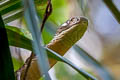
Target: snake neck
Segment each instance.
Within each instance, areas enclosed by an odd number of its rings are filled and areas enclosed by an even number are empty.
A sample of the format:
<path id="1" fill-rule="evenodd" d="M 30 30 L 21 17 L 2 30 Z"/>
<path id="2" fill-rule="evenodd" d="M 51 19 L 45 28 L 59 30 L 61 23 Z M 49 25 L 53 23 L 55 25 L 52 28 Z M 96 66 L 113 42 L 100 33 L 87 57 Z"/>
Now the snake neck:
<path id="1" fill-rule="evenodd" d="M 71 28 L 66 30 L 62 32 L 58 35 L 53 38 L 53 40 L 46 46 L 49 48 L 63 56 L 79 39 L 80 41 L 80 39 L 83 35 L 85 32 L 87 28 L 88 27 L 80 24 L 75 24 L 77 25 L 72 25 L 72 27 Z"/>

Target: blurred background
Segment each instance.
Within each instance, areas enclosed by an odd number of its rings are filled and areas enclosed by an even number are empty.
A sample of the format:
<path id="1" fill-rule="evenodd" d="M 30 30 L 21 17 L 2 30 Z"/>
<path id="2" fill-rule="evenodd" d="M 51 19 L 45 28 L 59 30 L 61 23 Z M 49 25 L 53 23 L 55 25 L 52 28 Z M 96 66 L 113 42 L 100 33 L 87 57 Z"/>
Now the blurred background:
<path id="1" fill-rule="evenodd" d="M 120 57 L 120 35 L 119 37 L 120 31 L 120 25 L 113 13 L 105 3 L 103 0 L 50 0 L 52 1 L 53 11 L 46 23 L 44 27 L 49 29 L 44 29 L 43 34 L 44 43 L 46 44 L 50 43 L 49 42 L 53 37 L 55 33 L 55 32 L 51 31 L 52 28 L 55 31 L 56 31 L 57 28 L 68 19 L 74 16 L 84 16 L 88 18 L 89 20 L 89 25 L 87 30 L 85 34 L 76 44 L 77 44 L 92 56 L 98 61 L 105 66 L 110 73 L 115 77 L 115 80 L 120 80 Z M 67 65 L 61 62 L 58 62 L 49 72 L 52 78 L 52 80 L 85 80 L 82 76 L 70 67 Z M 96 76 L 100 76 L 94 73 L 95 71 L 89 63 L 83 58 L 79 55 L 77 53 L 74 49 L 75 48 L 71 48 L 65 55 L 65 57 L 71 61 L 76 65 L 84 69 L 90 73 Z M 30 54 L 30 51 L 23 49 L 18 48 L 11 46 L 11 52 L 13 57 L 14 65 L 14 66 L 16 70 L 24 63 L 21 61 L 25 61 Z M 46 0 L 41 3 L 39 2 L 42 0 L 35 0 L 36 7 L 38 14 L 41 18 L 42 20 L 45 11 L 46 5 Z M 23 16 L 9 23 L 8 24 L 8 25 L 15 26 L 19 27 L 23 29 L 23 31 L 27 32 L 27 27 L 23 24 L 25 24 L 24 18 Z M 112 0 L 113 3 L 119 11 L 120 13 L 120 0 Z M 24 33 L 27 34 L 30 38 L 29 32 L 28 33 Z"/>

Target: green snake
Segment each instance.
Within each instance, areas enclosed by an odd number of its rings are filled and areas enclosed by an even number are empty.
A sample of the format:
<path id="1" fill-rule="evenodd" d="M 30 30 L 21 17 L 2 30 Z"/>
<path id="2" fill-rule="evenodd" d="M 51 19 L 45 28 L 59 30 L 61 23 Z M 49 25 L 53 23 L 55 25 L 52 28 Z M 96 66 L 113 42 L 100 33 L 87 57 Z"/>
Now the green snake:
<path id="1" fill-rule="evenodd" d="M 80 41 L 80 39 L 84 34 L 87 29 L 88 23 L 88 19 L 87 19 L 84 17 L 73 17 L 71 18 L 61 25 L 60 28 L 59 27 L 54 37 L 49 44 L 46 45 L 47 48 L 51 49 L 59 54 L 63 56 L 79 39 Z M 34 57 L 32 60 L 31 64 L 28 71 L 26 78 L 26 80 L 37 80 L 41 77 L 39 69 L 37 63 L 37 59 Z M 24 72 L 25 74 L 26 65 L 24 65 L 24 67 L 19 70 L 21 73 L 20 80 L 23 80 Z M 57 61 L 55 59 L 51 58 L 49 58 L 50 67 L 52 67 Z"/>

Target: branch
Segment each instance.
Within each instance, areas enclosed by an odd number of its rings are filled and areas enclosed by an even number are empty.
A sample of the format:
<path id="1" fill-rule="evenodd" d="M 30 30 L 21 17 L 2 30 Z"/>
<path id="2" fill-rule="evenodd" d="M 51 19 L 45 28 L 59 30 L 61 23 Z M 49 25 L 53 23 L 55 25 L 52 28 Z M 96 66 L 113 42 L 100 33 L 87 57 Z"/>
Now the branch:
<path id="1" fill-rule="evenodd" d="M 118 22 L 119 24 L 120 22 L 120 12 L 119 11 L 113 3 L 112 0 L 103 0 L 103 1 L 107 6 L 110 10 Z"/>

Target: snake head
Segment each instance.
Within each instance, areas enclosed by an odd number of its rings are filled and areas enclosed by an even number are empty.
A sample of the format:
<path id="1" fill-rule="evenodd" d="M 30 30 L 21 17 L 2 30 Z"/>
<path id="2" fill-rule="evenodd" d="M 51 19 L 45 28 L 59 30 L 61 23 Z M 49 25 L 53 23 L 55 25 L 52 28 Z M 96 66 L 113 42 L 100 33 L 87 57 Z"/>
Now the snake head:
<path id="1" fill-rule="evenodd" d="M 51 41 L 47 46 L 49 48 L 55 51 L 56 52 L 61 53 L 59 54 L 64 55 L 67 50 L 68 52 L 68 48 L 69 50 L 79 39 L 80 41 L 80 39 L 84 34 L 87 29 L 88 23 L 88 19 L 87 19 L 84 17 L 74 17 L 72 18 L 71 18 L 68 20 L 63 24 L 61 26 L 57 31 L 56 35 L 54 37 Z"/>
<path id="2" fill-rule="evenodd" d="M 61 27 L 59 27 L 55 35 L 56 36 L 57 36 L 62 32 L 66 30 L 71 28 L 72 26 L 79 25 L 88 26 L 88 19 L 84 17 L 73 17 L 71 18 L 61 25 Z"/>

